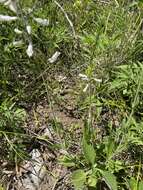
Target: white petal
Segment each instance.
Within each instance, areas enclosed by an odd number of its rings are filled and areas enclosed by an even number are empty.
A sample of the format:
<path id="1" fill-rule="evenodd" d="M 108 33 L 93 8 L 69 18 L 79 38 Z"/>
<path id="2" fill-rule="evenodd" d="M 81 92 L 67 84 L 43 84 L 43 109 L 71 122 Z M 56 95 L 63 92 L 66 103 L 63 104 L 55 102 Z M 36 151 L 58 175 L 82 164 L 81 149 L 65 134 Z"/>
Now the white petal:
<path id="1" fill-rule="evenodd" d="M 0 16 L 0 21 L 12 21 L 17 20 L 17 17 L 15 16 L 1 15 Z"/>
<path id="2" fill-rule="evenodd" d="M 17 7 L 16 0 L 9 0 L 4 4 L 9 7 L 10 10 L 16 13 L 17 13 Z"/>
<path id="3" fill-rule="evenodd" d="M 83 79 L 81 80 L 87 80 L 88 81 L 89 80 L 87 76 L 85 74 L 81 74 L 80 72 L 79 77 Z"/>
<path id="4" fill-rule="evenodd" d="M 86 92 L 89 86 L 89 84 L 87 84 L 83 90 L 83 92 Z"/>
<path id="5" fill-rule="evenodd" d="M 16 34 L 22 34 L 23 32 L 17 28 L 15 28 L 14 31 Z"/>
<path id="6" fill-rule="evenodd" d="M 33 47 L 32 42 L 30 42 L 26 51 L 27 55 L 30 57 L 32 57 L 33 53 Z"/>
<path id="7" fill-rule="evenodd" d="M 48 59 L 49 62 L 52 63 L 56 62 L 58 57 L 59 57 L 61 53 L 58 51 L 56 51 L 51 58 Z"/>
<path id="8" fill-rule="evenodd" d="M 28 34 L 31 34 L 31 30 L 32 30 L 30 25 L 27 25 L 26 28 Z"/>
<path id="9" fill-rule="evenodd" d="M 35 22 L 36 21 L 39 25 L 40 24 L 44 26 L 48 26 L 49 24 L 49 20 L 40 18 L 34 18 L 36 17 L 33 18 Z"/>
<path id="10" fill-rule="evenodd" d="M 102 81 L 102 79 L 100 79 L 94 78 L 95 81 L 101 83 Z"/>
<path id="11" fill-rule="evenodd" d="M 15 45 L 17 47 L 23 45 L 23 41 L 21 40 L 17 41 L 13 41 L 12 43 L 14 47 Z"/>
<path id="12" fill-rule="evenodd" d="M 6 0 L 0 0 L 0 3 L 2 3 L 6 2 Z"/>

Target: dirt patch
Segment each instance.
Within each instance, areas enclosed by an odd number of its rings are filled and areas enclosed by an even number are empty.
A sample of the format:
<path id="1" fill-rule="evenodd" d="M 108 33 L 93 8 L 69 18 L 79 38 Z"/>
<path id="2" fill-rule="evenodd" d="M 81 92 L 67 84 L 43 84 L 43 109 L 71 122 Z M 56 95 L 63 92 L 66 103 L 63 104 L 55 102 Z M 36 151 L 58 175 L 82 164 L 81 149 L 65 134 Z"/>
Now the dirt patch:
<path id="1" fill-rule="evenodd" d="M 81 119 L 77 117 L 77 116 L 74 112 L 74 105 L 64 104 L 60 106 L 56 105 L 49 106 L 46 99 L 38 104 L 34 109 L 34 107 L 28 112 L 28 116 L 24 128 L 27 134 L 32 137 L 31 144 L 28 145 L 28 150 L 31 159 L 24 161 L 18 165 L 16 167 L 9 176 L 9 182 L 7 188 L 9 190 L 29 190 L 27 189 L 34 190 L 72 190 L 73 188 L 70 182 L 70 176 L 71 172 L 64 167 L 59 164 L 57 160 L 60 156 L 66 154 L 66 150 L 62 149 L 62 144 L 64 144 L 64 140 L 69 138 L 68 136 L 70 131 L 73 130 L 75 133 L 75 138 L 77 142 L 79 128 L 83 127 L 83 123 Z M 74 144 L 72 141 L 69 148 L 72 153 L 77 152 L 77 149 L 79 149 L 80 142 L 79 141 Z M 78 126 L 76 130 L 75 130 L 74 126 Z M 54 147 L 55 144 L 58 148 Z"/>

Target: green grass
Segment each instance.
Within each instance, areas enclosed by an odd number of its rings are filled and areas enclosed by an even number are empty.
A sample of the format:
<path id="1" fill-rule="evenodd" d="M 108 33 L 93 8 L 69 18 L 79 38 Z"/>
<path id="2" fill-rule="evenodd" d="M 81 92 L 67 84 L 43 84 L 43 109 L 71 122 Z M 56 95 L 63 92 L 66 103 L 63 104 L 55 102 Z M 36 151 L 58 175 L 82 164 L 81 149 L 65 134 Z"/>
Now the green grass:
<path id="1" fill-rule="evenodd" d="M 56 117 L 53 118 L 52 125 L 55 133 L 61 141 L 61 145 L 55 143 L 58 152 L 61 147 L 69 153 L 65 156 L 58 158 L 59 162 L 72 171 L 71 181 L 76 189 L 103 189 L 107 188 L 113 190 L 141 190 L 143 185 L 142 177 L 143 161 L 143 119 L 142 121 L 143 113 L 143 57 L 143 2 L 138 0 L 112 0 L 108 2 L 88 0 L 60 1 L 44 1 L 32 1 L 22 0 L 18 7 L 18 16 L 21 19 L 9 23 L 1 21 L 0 38 L 0 136 L 1 142 L 0 149 L 3 152 L 0 160 L 6 160 L 14 165 L 15 163 L 27 158 L 26 148 L 26 141 L 30 143 L 33 136 L 29 138 L 24 126 L 27 117 L 25 113 L 32 109 L 33 104 L 37 104 L 46 97 L 51 110 L 57 105 L 66 105 L 70 104 L 71 96 L 74 100 L 74 106 L 79 115 L 80 120 L 82 120 L 83 126 L 71 126 L 68 130 L 64 128 L 60 130 L 60 125 Z M 41 26 L 32 19 L 35 17 L 45 18 L 49 20 L 49 26 Z M 30 40 L 32 41 L 34 53 L 32 57 L 27 57 L 26 50 Z M 61 53 L 56 62 L 51 64 L 48 60 L 57 50 Z M 1 14 L 5 14 L 13 16 L 16 15 L 3 5 L 0 5 Z M 74 154 L 71 150 L 76 142 L 76 134 L 78 130 L 80 131 L 78 149 Z M 23 46 L 16 47 L 11 43 L 18 40 L 23 40 Z M 28 23 L 32 28 L 32 32 L 29 36 L 24 27 Z M 68 89 L 69 100 L 64 97 L 61 92 L 66 90 L 66 85 Z M 15 34 L 14 29 L 19 27 L 23 32 L 21 35 Z M 58 80 L 58 74 L 67 77 L 65 82 Z M 35 7 L 29 15 L 28 8 Z"/>

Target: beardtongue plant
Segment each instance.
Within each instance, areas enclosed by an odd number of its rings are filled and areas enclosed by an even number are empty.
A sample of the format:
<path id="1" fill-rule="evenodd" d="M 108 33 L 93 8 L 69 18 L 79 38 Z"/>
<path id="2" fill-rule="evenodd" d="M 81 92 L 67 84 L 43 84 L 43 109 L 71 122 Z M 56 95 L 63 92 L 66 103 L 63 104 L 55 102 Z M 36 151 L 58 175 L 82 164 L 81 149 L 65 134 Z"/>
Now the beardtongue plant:
<path id="1" fill-rule="evenodd" d="M 6 7 L 12 11 L 14 15 L 15 16 L 4 15 L 0 14 L 0 22 L 11 22 L 21 20 L 25 29 L 22 32 L 19 28 L 15 28 L 14 31 L 16 34 L 21 35 L 23 33 L 27 34 L 26 35 L 26 38 L 28 42 L 26 53 L 27 53 L 28 57 L 32 57 L 34 52 L 33 47 L 33 45 L 31 37 L 32 32 L 32 28 L 28 22 L 28 17 L 33 11 L 34 10 L 30 9 L 24 15 L 23 11 L 24 12 L 20 3 L 18 0 L 0 0 L 1 5 Z M 48 26 L 49 24 L 49 20 L 45 18 L 38 18 L 32 17 L 33 21 L 42 26 Z M 27 42 L 24 42 L 23 39 L 21 39 L 17 41 L 13 41 L 11 45 L 15 46 L 15 47 L 23 45 L 23 44 Z"/>

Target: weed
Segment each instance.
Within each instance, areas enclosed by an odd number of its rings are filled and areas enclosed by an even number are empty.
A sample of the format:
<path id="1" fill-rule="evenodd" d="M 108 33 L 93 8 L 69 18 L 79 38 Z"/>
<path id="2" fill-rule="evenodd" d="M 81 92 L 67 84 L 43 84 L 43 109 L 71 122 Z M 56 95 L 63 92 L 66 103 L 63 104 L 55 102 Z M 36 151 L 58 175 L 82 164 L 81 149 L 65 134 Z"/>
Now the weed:
<path id="1" fill-rule="evenodd" d="M 33 136 L 40 141 L 45 141 L 55 151 L 60 151 L 66 153 L 58 159 L 71 173 L 71 182 L 76 190 L 85 189 L 140 190 L 143 189 L 142 175 L 143 123 L 142 118 L 143 112 L 142 108 L 143 94 L 143 81 L 142 77 L 143 73 L 142 58 L 143 52 L 142 48 L 143 42 L 142 26 L 143 21 L 142 16 L 143 3 L 142 0 L 128 0 L 94 1 L 90 0 L 60 1 L 32 1 L 23 0 L 14 4 L 14 1 L 4 2 L 0 3 L 0 10 L 2 15 L 0 15 L 1 28 L 0 33 L 0 106 L 0 136 L 1 142 L 0 149 L 2 153 L 0 157 L 0 163 L 7 161 L 13 164 L 27 158 L 27 148 L 25 144 L 29 142 L 30 137 L 25 130 L 23 126 L 28 111 L 45 98 L 46 99 L 52 113 L 52 119 L 46 122 L 51 122 L 54 134 L 58 139 L 51 141 L 44 136 L 37 135 Z M 72 125 L 67 129 L 56 115 L 54 107 L 55 105 L 69 116 L 68 118 L 76 117 L 74 111 L 79 113 L 78 119 L 83 124 L 76 126 Z M 67 106 L 73 103 L 72 109 Z M 59 73 L 63 80 L 59 80 Z M 39 126 L 38 119 L 36 118 L 38 128 Z M 73 97 L 73 102 L 70 102 Z"/>

